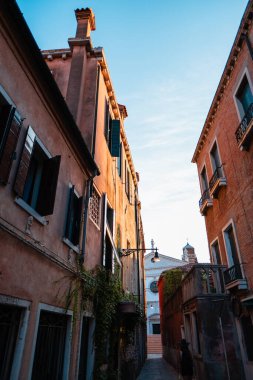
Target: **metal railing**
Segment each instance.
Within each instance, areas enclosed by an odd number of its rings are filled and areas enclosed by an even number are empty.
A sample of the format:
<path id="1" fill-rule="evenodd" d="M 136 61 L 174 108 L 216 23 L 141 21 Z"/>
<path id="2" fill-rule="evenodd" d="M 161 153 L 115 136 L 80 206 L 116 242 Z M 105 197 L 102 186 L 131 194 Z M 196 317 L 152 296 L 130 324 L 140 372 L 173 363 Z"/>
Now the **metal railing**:
<path id="1" fill-rule="evenodd" d="M 241 264 L 237 264 L 233 266 L 224 271 L 224 277 L 225 285 L 226 285 L 234 281 L 238 280 L 243 279 L 241 267 Z"/>
<path id="2" fill-rule="evenodd" d="M 214 172 L 214 173 L 209 182 L 209 189 L 211 190 L 214 186 L 218 180 L 219 178 L 223 177 L 222 164 L 219 168 L 218 166 L 215 171 Z"/>
<path id="3" fill-rule="evenodd" d="M 206 189 L 202 194 L 202 196 L 199 201 L 199 207 L 203 207 L 202 206 L 205 200 L 210 200 L 210 194 L 209 189 Z"/>
<path id="4" fill-rule="evenodd" d="M 235 133 L 236 139 L 239 146 L 244 137 L 248 129 L 250 121 L 252 120 L 253 116 L 253 103 L 251 103 L 251 104 L 248 108 L 240 124 Z"/>

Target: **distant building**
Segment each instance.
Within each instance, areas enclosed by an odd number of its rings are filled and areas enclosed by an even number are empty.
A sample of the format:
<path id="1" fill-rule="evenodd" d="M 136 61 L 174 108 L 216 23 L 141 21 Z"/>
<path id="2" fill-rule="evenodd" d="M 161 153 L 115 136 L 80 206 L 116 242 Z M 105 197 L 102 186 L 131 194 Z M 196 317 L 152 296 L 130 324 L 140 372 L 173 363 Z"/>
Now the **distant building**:
<path id="1" fill-rule="evenodd" d="M 189 262 L 188 251 L 191 256 L 191 249 L 195 249 L 189 245 L 190 249 L 188 249 L 187 246 L 183 247 L 185 260 L 180 260 L 163 254 L 159 254 L 160 262 L 155 262 L 151 259 L 155 256 L 153 251 L 144 256 L 145 263 L 146 283 L 147 318 L 147 325 L 148 347 L 148 353 L 162 353 L 161 341 L 160 338 L 160 315 L 159 300 L 157 283 L 162 272 L 169 269 L 185 265 Z M 158 337 L 153 336 L 158 334 Z M 150 243 L 153 245 L 153 241 Z"/>

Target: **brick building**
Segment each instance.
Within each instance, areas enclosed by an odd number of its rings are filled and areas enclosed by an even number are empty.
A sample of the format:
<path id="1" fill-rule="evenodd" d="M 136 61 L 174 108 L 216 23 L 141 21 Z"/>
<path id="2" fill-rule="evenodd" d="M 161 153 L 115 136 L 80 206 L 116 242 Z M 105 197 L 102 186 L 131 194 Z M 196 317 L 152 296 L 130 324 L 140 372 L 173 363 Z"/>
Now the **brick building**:
<path id="1" fill-rule="evenodd" d="M 126 106 L 117 104 L 103 50 L 91 47 L 90 33 L 95 27 L 95 17 L 90 9 L 76 10 L 77 26 L 76 38 L 69 39 L 70 48 L 50 51 L 40 52 L 14 0 L 0 3 L 0 47 L 1 51 L 0 60 L 0 231 L 0 321 L 2 336 L 0 352 L 0 379 L 43 379 L 50 375 L 53 379 L 93 379 L 95 352 L 93 337 L 95 318 L 92 301 L 80 306 L 77 314 L 74 300 L 66 304 L 66 297 L 72 290 L 73 280 L 80 277 L 80 263 L 87 272 L 99 266 L 112 273 L 119 267 L 125 292 L 132 294 L 139 305 L 144 306 L 144 269 L 142 253 L 138 252 L 126 257 L 120 257 L 119 251 L 124 248 L 144 248 L 144 241 L 141 217 L 141 207 L 138 195 L 138 180 L 124 128 L 124 119 L 127 115 Z M 129 343 L 123 332 L 119 337 L 123 350 L 117 354 L 117 374 L 128 363 L 133 377 L 137 374 L 145 357 L 145 324 L 138 322 L 134 327 L 133 339 Z M 125 331 L 128 318 L 119 314 L 119 330 Z M 82 282 L 94 281 L 82 271 Z"/>
<path id="2" fill-rule="evenodd" d="M 249 1 L 241 22 L 208 114 L 193 156 L 192 162 L 197 164 L 202 195 L 199 203 L 200 212 L 204 215 L 210 252 L 211 262 L 215 264 L 225 264 L 227 268 L 224 273 L 225 287 L 230 296 L 232 308 L 237 328 L 246 377 L 248 380 L 253 378 L 253 283 L 253 258 L 252 254 L 253 242 L 253 212 L 252 199 L 253 177 L 253 146 L 252 141 L 253 119 L 253 34 L 252 21 L 253 1 Z"/>

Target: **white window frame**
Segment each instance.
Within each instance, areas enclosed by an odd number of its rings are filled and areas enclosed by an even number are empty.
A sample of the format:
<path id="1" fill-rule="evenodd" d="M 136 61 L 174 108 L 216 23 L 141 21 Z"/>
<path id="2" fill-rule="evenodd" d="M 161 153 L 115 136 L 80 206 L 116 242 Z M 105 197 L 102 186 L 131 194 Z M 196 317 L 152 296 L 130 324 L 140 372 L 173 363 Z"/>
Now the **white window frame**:
<path id="1" fill-rule="evenodd" d="M 35 353 L 37 339 L 38 331 L 40 316 L 41 311 L 46 311 L 66 315 L 68 316 L 67 325 L 66 337 L 64 354 L 64 358 L 63 371 L 62 380 L 69 380 L 69 371 L 70 361 L 71 349 L 72 329 L 73 311 L 42 303 L 39 303 L 37 311 L 35 326 L 31 352 L 29 368 L 28 375 L 28 379 L 31 380 L 32 376 L 33 365 Z"/>
<path id="2" fill-rule="evenodd" d="M 226 225 L 222 228 L 222 232 L 224 244 L 227 260 L 228 269 L 229 268 L 236 264 L 230 265 L 231 260 L 229 256 L 228 248 L 226 242 L 226 235 L 225 237 L 226 231 L 230 225 L 232 225 L 235 241 L 238 257 L 239 263 L 242 264 L 242 262 L 241 255 L 238 242 L 236 230 L 234 221 L 232 220 L 234 219 L 230 219 Z M 245 278 L 244 270 L 242 265 L 241 266 L 242 277 Z"/>
<path id="3" fill-rule="evenodd" d="M 68 239 L 64 236 L 63 235 L 62 241 L 71 249 L 75 252 L 79 254 L 80 253 L 80 249 L 79 245 L 75 245 Z M 66 229 L 67 220 L 68 210 L 68 206 L 67 204 L 67 208 L 65 218 L 65 223 L 64 232 Z M 74 191 L 75 195 L 79 198 L 80 198 L 80 196 L 75 186 Z M 70 182 L 69 183 L 69 192 L 74 185 Z M 69 203 L 70 194 L 68 192 L 68 203 Z"/>
<path id="4" fill-rule="evenodd" d="M 240 123 L 241 121 L 245 115 L 244 111 L 236 95 L 238 92 L 240 86 L 244 77 L 245 76 L 246 76 L 252 93 L 253 95 L 253 85 L 250 76 L 247 65 L 239 76 L 237 80 L 237 84 L 233 93 L 233 98 L 235 105 L 239 121 Z"/>
<path id="5" fill-rule="evenodd" d="M 207 179 L 208 183 L 207 182 L 208 188 L 208 189 L 205 189 L 208 190 L 209 188 L 209 180 L 207 173 L 207 166 L 205 161 L 202 166 L 200 171 L 199 172 L 199 184 L 200 182 L 201 195 L 203 194 L 205 190 L 203 188 L 203 185 L 202 174 L 201 174 L 203 171 L 205 167 Z"/>
<path id="6" fill-rule="evenodd" d="M 223 165 L 222 161 L 219 147 L 217 139 L 216 135 L 212 142 L 211 146 L 209 150 L 209 157 L 212 170 L 213 175 L 214 173 L 217 168 L 214 169 L 213 165 L 212 156 L 211 152 L 215 144 L 216 144 L 217 149 L 219 157 L 221 167 L 220 165 L 220 167 L 223 177 L 224 175 Z"/>
<path id="7" fill-rule="evenodd" d="M 10 296 L 0 295 L 0 304 L 9 305 L 18 307 L 22 309 L 21 318 L 18 334 L 18 338 L 15 347 L 10 377 L 10 380 L 15 380 L 19 378 L 19 374 L 21 366 L 27 331 L 29 318 L 30 314 L 30 310 L 31 302 L 13 297 Z"/>
<path id="8" fill-rule="evenodd" d="M 217 242 L 218 244 L 220 255 L 221 265 L 223 265 L 223 261 L 221 253 L 220 244 L 218 236 L 216 238 L 211 241 L 210 246 L 210 253 L 211 261 L 214 265 L 218 265 L 217 262 L 214 262 L 213 252 L 212 248 L 215 243 Z"/>

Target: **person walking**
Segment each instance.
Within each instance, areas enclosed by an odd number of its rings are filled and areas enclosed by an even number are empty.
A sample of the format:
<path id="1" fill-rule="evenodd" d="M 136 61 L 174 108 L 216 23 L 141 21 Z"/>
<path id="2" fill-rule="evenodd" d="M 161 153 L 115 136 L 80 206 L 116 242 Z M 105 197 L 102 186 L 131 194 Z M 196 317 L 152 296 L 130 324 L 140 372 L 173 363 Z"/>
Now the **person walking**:
<path id="1" fill-rule="evenodd" d="M 184 339 L 182 339 L 180 343 L 181 359 L 180 361 L 181 373 L 184 380 L 192 380 L 193 372 L 193 363 L 192 356 L 190 352 L 188 347 L 189 343 Z"/>

